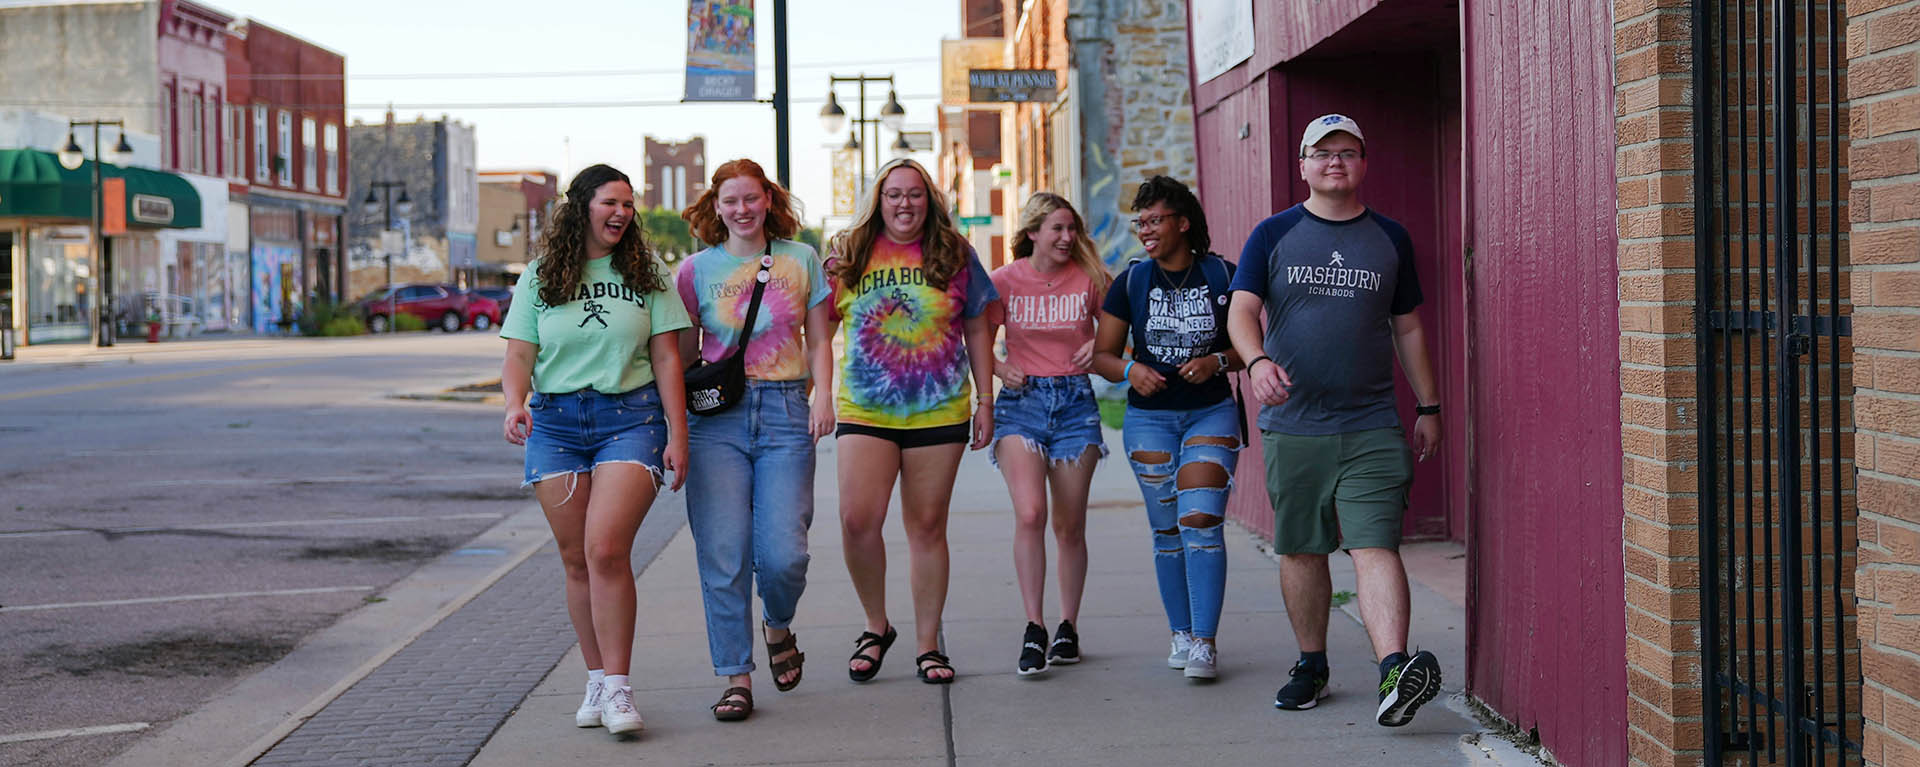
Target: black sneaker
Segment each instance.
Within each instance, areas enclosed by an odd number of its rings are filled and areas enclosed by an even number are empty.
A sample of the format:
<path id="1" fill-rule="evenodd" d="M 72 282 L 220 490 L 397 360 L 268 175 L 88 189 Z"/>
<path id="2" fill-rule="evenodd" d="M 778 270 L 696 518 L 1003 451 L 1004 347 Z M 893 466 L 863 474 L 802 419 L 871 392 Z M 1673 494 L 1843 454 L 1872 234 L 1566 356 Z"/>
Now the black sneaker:
<path id="1" fill-rule="evenodd" d="M 1319 699 L 1326 697 L 1329 672 L 1326 668 L 1313 669 L 1303 661 L 1296 663 L 1290 672 L 1290 681 L 1277 692 L 1274 702 L 1275 707 L 1284 710 L 1306 710 L 1316 707 Z"/>
<path id="2" fill-rule="evenodd" d="M 1016 673 L 1022 676 L 1027 676 L 1041 673 L 1047 670 L 1046 650 L 1048 639 L 1045 629 L 1037 624 L 1029 622 L 1026 627 L 1023 640 L 1023 645 Z"/>
<path id="3" fill-rule="evenodd" d="M 1414 654 L 1410 659 L 1389 671 L 1380 687 L 1380 700 L 1375 721 L 1382 726 L 1395 727 L 1408 724 L 1420 706 L 1435 697 L 1441 686 L 1441 672 L 1434 654 L 1423 650 Z"/>
<path id="4" fill-rule="evenodd" d="M 1046 659 L 1050 665 L 1069 665 L 1078 663 L 1081 659 L 1078 643 L 1078 636 L 1074 626 L 1071 622 L 1063 620 L 1057 628 Z"/>

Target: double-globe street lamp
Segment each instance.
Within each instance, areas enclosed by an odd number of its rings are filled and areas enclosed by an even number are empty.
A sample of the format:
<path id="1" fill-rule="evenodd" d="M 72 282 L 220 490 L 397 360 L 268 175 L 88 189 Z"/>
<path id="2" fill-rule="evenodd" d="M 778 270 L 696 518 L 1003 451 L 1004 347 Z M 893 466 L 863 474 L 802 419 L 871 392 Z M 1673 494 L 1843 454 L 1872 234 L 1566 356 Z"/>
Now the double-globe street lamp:
<path id="1" fill-rule="evenodd" d="M 90 256 L 97 309 L 95 316 L 97 347 L 109 347 L 113 345 L 111 262 L 104 247 L 102 229 L 103 194 L 101 173 L 100 128 L 109 125 L 121 128 L 120 136 L 110 155 L 115 165 L 123 165 L 131 158 L 133 151 L 127 140 L 124 120 L 69 120 L 69 140 L 57 154 L 60 164 L 68 170 L 78 170 L 87 158 L 76 139 L 75 128 L 91 127 L 94 163 L 92 167 L 90 189 Z"/>
<path id="2" fill-rule="evenodd" d="M 382 237 L 393 228 L 393 215 L 396 207 L 403 218 L 411 214 L 413 205 L 402 181 L 372 181 L 369 193 L 363 201 L 362 209 L 365 214 L 370 216 L 381 210 L 383 196 L 385 213 Z M 383 245 L 388 302 L 387 325 L 386 332 L 393 332 L 397 326 L 397 289 L 393 281 L 393 253 Z M 393 189 L 400 189 L 396 200 Z M 373 328 L 374 332 L 380 332 L 379 328 Z M 384 191 L 384 196 L 376 191 Z"/>
<path id="3" fill-rule="evenodd" d="M 854 126 L 843 149 L 854 150 L 859 156 L 859 175 L 861 185 L 867 183 L 867 156 L 862 146 L 872 146 L 876 168 L 879 164 L 879 126 L 899 132 L 905 118 L 905 109 L 898 103 L 893 75 L 869 76 L 863 73 L 855 76 L 830 75 L 829 95 L 826 104 L 820 111 L 821 124 L 830 136 L 846 127 L 849 120 L 847 113 L 838 103 L 834 87 L 841 83 L 858 83 L 857 116 L 851 119 Z M 870 82 L 883 82 L 888 85 L 889 93 L 886 103 L 880 107 L 878 119 L 867 118 L 866 85 Z M 874 130 L 871 142 L 864 140 L 869 125 Z"/>

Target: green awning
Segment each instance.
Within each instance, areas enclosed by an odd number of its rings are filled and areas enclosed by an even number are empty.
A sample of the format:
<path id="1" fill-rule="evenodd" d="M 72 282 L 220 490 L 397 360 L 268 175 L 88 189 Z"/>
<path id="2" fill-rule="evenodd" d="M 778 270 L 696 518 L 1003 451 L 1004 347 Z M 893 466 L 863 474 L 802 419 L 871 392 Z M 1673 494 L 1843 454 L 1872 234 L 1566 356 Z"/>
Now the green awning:
<path id="1" fill-rule="evenodd" d="M 92 161 L 85 161 L 76 171 L 63 168 L 54 153 L 28 149 L 0 149 L 0 216 L 91 219 Z M 192 229 L 201 226 L 201 201 L 197 191 L 187 180 L 174 173 L 106 164 L 101 166 L 101 177 L 126 179 L 126 221 L 129 227 Z"/>

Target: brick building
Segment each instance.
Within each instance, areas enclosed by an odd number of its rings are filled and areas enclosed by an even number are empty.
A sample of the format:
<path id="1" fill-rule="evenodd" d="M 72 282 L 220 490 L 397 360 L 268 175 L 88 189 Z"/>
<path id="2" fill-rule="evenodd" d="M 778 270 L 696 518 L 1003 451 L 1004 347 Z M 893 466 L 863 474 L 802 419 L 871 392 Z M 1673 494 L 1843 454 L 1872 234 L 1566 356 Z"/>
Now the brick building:
<path id="1" fill-rule="evenodd" d="M 387 283 L 387 263 L 391 256 L 393 283 L 422 282 L 473 284 L 478 266 L 476 234 L 479 230 L 479 184 L 475 158 L 475 131 L 472 126 L 445 118 L 399 123 L 389 111 L 385 123 L 368 125 L 356 120 L 348 130 L 350 143 L 358 150 L 352 154 L 350 197 L 357 205 L 347 218 L 350 293 L 360 296 Z M 410 213 L 392 209 L 392 227 L 399 232 L 401 247 L 389 251 L 380 234 L 387 224 L 387 199 L 398 200 L 403 191 L 411 203 Z M 375 192 L 373 182 L 393 182 L 403 185 Z M 362 203 L 372 196 L 375 210 L 368 212 Z"/>
<path id="2" fill-rule="evenodd" d="M 645 136 L 643 178 L 640 205 L 645 208 L 663 208 L 678 211 L 691 204 L 706 189 L 705 137 L 695 136 L 684 142 L 664 142 Z"/>
<path id="3" fill-rule="evenodd" d="M 535 256 L 540 236 L 559 198 L 557 173 L 543 170 L 497 170 L 478 172 L 479 240 L 477 248 L 476 286 L 510 286 L 524 268 Z"/>
<path id="4" fill-rule="evenodd" d="M 225 69 L 231 86 L 230 99 L 214 121 L 222 126 L 224 171 L 230 190 L 229 218 L 234 222 L 233 242 L 243 244 L 248 263 L 250 311 L 252 327 L 261 333 L 286 328 L 311 300 L 342 301 L 353 297 L 347 289 L 345 256 L 341 247 L 350 155 L 345 126 L 345 60 L 342 54 L 249 18 L 231 26 L 226 35 Z"/>

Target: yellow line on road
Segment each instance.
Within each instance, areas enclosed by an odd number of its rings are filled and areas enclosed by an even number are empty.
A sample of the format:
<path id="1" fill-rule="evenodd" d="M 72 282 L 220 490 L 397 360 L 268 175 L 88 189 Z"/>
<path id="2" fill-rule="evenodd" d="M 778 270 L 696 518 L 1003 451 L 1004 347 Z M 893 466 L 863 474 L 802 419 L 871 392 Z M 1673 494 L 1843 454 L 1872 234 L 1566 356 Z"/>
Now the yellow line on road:
<path id="1" fill-rule="evenodd" d="M 0 394 L 0 402 L 44 396 L 51 396 L 127 386 L 174 381 L 215 375 L 241 373 L 314 362 L 319 360 L 302 359 L 277 361 L 214 369 L 81 384 Z"/>

